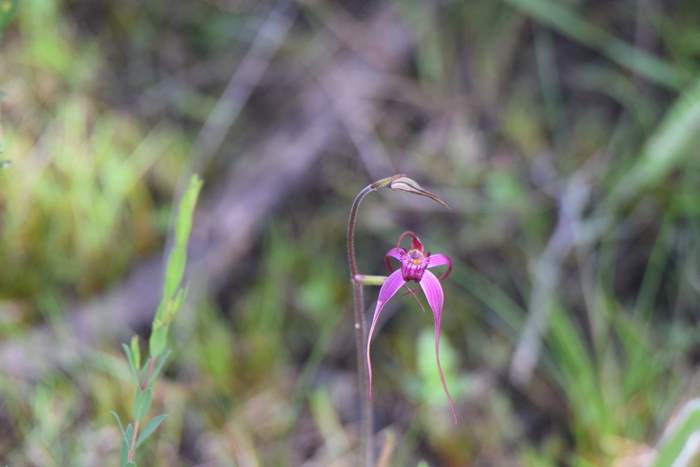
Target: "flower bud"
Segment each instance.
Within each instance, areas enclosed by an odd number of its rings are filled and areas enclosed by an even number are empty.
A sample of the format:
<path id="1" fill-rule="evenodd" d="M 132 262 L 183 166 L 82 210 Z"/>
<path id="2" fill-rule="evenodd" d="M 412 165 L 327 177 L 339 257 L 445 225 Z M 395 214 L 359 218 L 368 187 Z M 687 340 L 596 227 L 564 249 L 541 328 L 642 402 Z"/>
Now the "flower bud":
<path id="1" fill-rule="evenodd" d="M 414 180 L 404 175 L 400 175 L 398 176 L 392 177 L 388 187 L 393 190 L 398 190 L 407 192 L 426 197 L 448 208 L 449 208 L 449 205 L 435 194 L 423 188 Z"/>

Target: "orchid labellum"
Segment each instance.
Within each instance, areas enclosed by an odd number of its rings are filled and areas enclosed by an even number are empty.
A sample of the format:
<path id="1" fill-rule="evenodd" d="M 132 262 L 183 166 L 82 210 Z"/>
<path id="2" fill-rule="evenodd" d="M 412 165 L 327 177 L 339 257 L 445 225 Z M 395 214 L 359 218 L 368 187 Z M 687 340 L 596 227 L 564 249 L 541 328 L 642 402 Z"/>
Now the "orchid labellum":
<path id="1" fill-rule="evenodd" d="M 422 243 L 415 233 L 408 231 L 401 234 L 395 247 L 388 251 L 385 258 L 390 275 L 385 279 L 380 289 L 379 294 L 367 340 L 366 354 L 369 376 L 369 398 L 372 398 L 372 370 L 370 356 L 370 346 L 375 327 L 386 304 L 402 287 L 410 282 L 417 282 L 422 290 L 433 313 L 435 330 L 435 347 L 437 367 L 443 388 L 448 399 L 453 418 L 456 424 L 457 418 L 453 401 L 449 393 L 440 363 L 439 350 L 439 344 L 444 297 L 443 290 L 440 281 L 446 278 L 451 271 L 452 265 L 450 258 L 441 253 L 432 254 L 425 251 Z M 439 278 L 429 270 L 441 266 L 448 267 Z M 401 241 L 410 236 L 412 246 L 407 250 L 401 247 Z M 400 263 L 400 268 L 394 272 L 391 263 L 392 258 Z M 415 292 L 407 285 L 408 292 L 415 296 Z"/>

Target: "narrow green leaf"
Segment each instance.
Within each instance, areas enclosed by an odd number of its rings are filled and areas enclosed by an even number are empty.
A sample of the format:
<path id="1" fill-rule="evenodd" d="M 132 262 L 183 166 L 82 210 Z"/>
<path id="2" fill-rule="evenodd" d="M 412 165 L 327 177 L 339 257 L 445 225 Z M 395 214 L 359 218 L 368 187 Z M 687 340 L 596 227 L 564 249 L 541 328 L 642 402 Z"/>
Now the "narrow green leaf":
<path id="1" fill-rule="evenodd" d="M 115 419 L 118 424 L 124 443 L 128 443 L 128 439 L 126 435 L 126 433 L 119 416 L 115 411 L 110 412 Z"/>
<path id="2" fill-rule="evenodd" d="M 141 357 L 140 354 L 140 349 L 138 341 L 138 337 L 135 335 L 133 335 L 131 341 L 130 345 L 131 349 L 131 353 L 134 361 L 134 364 L 136 368 L 140 368 Z"/>
<path id="3" fill-rule="evenodd" d="M 154 318 L 152 325 L 152 332 L 157 329 L 163 325 L 162 317 L 165 312 L 164 310 L 168 302 L 162 297 L 161 300 L 156 310 Z M 152 351 L 151 354 L 152 356 Z"/>
<path id="4" fill-rule="evenodd" d="M 125 443 L 123 443 L 120 450 L 120 467 L 128 467 L 128 445 Z"/>
<path id="5" fill-rule="evenodd" d="M 657 451 L 657 455 L 654 463 L 654 467 L 670 467 L 674 466 L 683 453 L 684 449 L 692 436 L 700 431 L 700 399 L 693 399 L 685 404 L 674 422 L 670 424 L 663 436 Z M 687 462 L 680 465 L 690 465 Z"/>
<path id="6" fill-rule="evenodd" d="M 184 302 L 185 298 L 187 294 L 187 287 L 183 287 L 177 291 L 172 300 L 170 300 L 169 305 L 166 309 L 166 313 L 164 318 L 167 325 L 171 323 L 174 317 L 177 312 L 181 307 Z"/>
<path id="7" fill-rule="evenodd" d="M 129 364 L 133 366 L 132 364 L 133 362 L 131 355 L 131 351 L 129 347 L 124 343 L 122 343 L 122 348 L 129 363 Z"/>
<path id="8" fill-rule="evenodd" d="M 195 174 L 191 179 L 187 189 L 182 198 L 175 224 L 175 240 L 167 262 L 163 291 L 163 297 L 169 298 L 174 296 L 181 283 L 183 277 L 186 260 L 186 250 L 187 244 L 191 230 L 194 210 L 200 190 L 202 186 L 202 180 Z"/>
<path id="9" fill-rule="evenodd" d="M 159 415 L 151 419 L 145 427 L 139 436 L 136 445 L 138 447 L 152 434 L 165 419 L 168 416 L 164 414 L 163 415 Z"/>
<path id="10" fill-rule="evenodd" d="M 122 347 L 125 354 L 130 367 L 130 371 L 131 371 L 133 377 L 138 381 L 138 368 L 139 367 L 135 366 L 134 359 L 132 353 L 130 349 L 126 344 L 122 343 Z"/>
<path id="11" fill-rule="evenodd" d="M 183 279 L 187 254 L 187 245 L 191 231 L 195 205 L 202 185 L 202 180 L 195 174 L 191 179 L 187 189 L 183 195 L 175 221 L 175 234 L 173 244 L 168 256 L 165 273 L 162 298 L 155 315 L 149 345 L 150 355 L 155 358 L 159 356 L 165 349 L 167 341 L 167 334 L 169 325 L 182 303 L 184 295 L 180 288 Z"/>
<path id="12" fill-rule="evenodd" d="M 158 356 L 165 350 L 167 339 L 167 334 L 168 328 L 165 326 L 154 327 L 149 340 L 150 352 L 152 356 Z"/>
<path id="13" fill-rule="evenodd" d="M 133 427 L 131 423 L 126 427 L 126 437 L 127 441 L 124 442 L 120 451 L 120 467 L 127 467 L 129 464 L 128 459 L 128 455 L 130 440 L 133 434 Z"/>
<path id="14" fill-rule="evenodd" d="M 134 410 L 134 420 L 142 420 L 145 416 L 150 408 L 152 397 L 152 387 L 148 387 L 145 391 L 137 390 L 137 393 Z"/>

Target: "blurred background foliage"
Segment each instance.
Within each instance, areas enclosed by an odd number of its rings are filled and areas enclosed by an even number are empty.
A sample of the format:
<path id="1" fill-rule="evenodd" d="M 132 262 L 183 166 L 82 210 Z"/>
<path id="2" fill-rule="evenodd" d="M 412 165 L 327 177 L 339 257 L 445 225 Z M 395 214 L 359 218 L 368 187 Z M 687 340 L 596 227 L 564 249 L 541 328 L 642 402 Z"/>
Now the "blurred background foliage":
<path id="1" fill-rule="evenodd" d="M 700 5 L 694 0 L 463 0 L 354 0 L 275 2 L 216 0 L 202 2 L 71 0 L 0 1 L 0 9 L 17 13 L 3 30 L 0 48 L 1 135 L 0 211 L 0 356 L 12 344 L 32 356 L 31 330 L 47 330 L 58 353 L 76 308 L 121 288 L 129 274 L 166 249 L 172 201 L 191 170 L 201 171 L 205 181 L 203 212 L 233 178 L 277 155 L 280 164 L 264 165 L 268 191 L 287 190 L 273 207 L 254 198 L 238 216 L 264 209 L 234 262 L 207 288 L 201 284 L 174 326 L 172 362 L 156 388 L 153 410 L 170 415 L 143 452 L 141 466 L 355 465 L 358 412 L 349 287 L 344 245 L 346 214 L 354 194 L 371 180 L 404 171 L 451 202 L 450 212 L 393 192 L 368 200 L 360 214 L 359 266 L 370 275 L 382 273 L 382 256 L 403 229 L 417 230 L 430 250 L 450 253 L 456 265 L 445 285 L 443 362 L 462 422 L 452 427 L 433 360 L 431 321 L 408 296 L 392 306 L 374 344 L 376 427 L 390 465 L 644 466 L 652 463 L 670 419 L 698 393 L 698 295 L 700 291 Z M 126 413 L 134 400 L 119 343 L 135 331 L 146 343 L 149 317 L 126 323 L 70 364 L 27 376 L 0 370 L 0 464 L 13 466 L 117 466 L 119 434 L 108 412 Z M 258 154 L 258 144 L 287 129 L 293 135 L 311 118 L 294 104 L 310 92 L 321 96 L 342 130 L 310 167 L 290 180 L 276 172 L 288 154 Z M 219 143 L 207 148 L 211 116 L 234 105 L 221 97 L 250 52 L 270 51 L 241 103 Z M 347 90 L 343 78 L 330 90 L 320 79 L 340 55 L 387 85 L 364 100 L 336 101 Z M 372 52 L 384 45 L 365 28 L 386 10 L 407 34 L 408 51 L 394 67 Z M 684 443 L 669 444 L 664 455 L 673 459 Z M 261 186 L 253 182 L 240 185 L 241 194 Z M 271 21 L 272 10 L 290 22 Z"/>

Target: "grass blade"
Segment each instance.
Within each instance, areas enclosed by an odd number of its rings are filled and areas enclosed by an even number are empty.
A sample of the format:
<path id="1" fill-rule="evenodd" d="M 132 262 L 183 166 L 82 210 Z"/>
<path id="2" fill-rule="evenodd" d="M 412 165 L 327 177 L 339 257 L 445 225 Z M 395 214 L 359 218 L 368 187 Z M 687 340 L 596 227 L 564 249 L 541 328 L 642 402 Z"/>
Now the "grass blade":
<path id="1" fill-rule="evenodd" d="M 670 467 L 675 466 L 680 457 L 683 455 L 686 447 L 689 443 L 694 434 L 700 433 L 700 399 L 693 399 L 684 406 L 674 421 L 670 424 L 660 442 L 654 467 Z M 684 463 L 680 465 L 688 465 Z"/>
<path id="2" fill-rule="evenodd" d="M 672 170 L 686 159 L 694 153 L 688 149 L 692 142 L 696 142 L 700 134 L 700 78 L 690 88 L 679 97 L 666 114 L 661 123 L 642 149 L 642 153 L 639 159 L 614 188 L 608 199 L 608 207 L 614 210 L 622 204 L 632 198 L 645 189 L 658 183 Z"/>
<path id="3" fill-rule="evenodd" d="M 560 3 L 549 0 L 506 0 L 509 4 L 539 21 L 555 29 L 560 33 L 573 39 L 580 43 L 597 50 L 611 60 L 624 67 L 629 69 L 651 81 L 670 89 L 677 90 L 682 88 L 691 78 L 691 74 L 656 57 L 619 39 L 611 34 L 591 23 Z"/>

